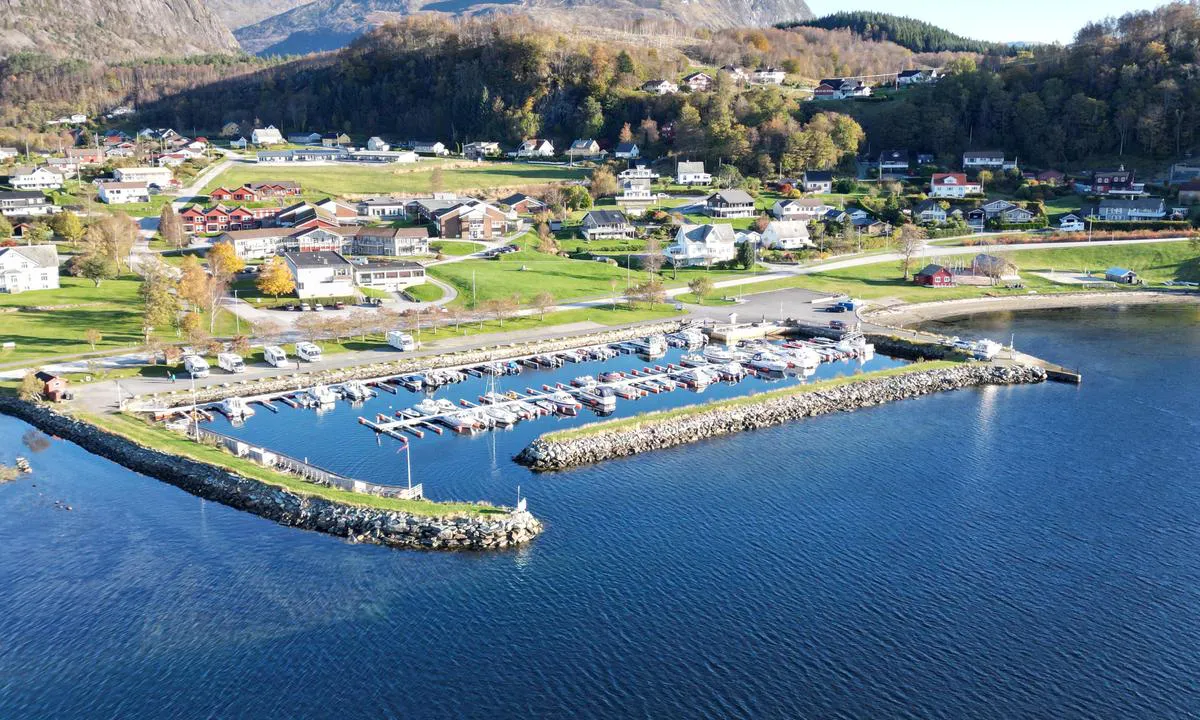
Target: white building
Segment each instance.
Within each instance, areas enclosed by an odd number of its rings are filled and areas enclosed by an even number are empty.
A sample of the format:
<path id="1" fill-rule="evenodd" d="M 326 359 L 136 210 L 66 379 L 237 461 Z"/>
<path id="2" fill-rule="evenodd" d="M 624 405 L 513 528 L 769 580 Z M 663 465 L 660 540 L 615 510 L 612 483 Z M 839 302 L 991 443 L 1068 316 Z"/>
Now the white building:
<path id="1" fill-rule="evenodd" d="M 475 141 L 465 145 L 463 149 L 464 155 L 467 159 L 476 160 L 480 160 L 501 155 L 501 149 L 498 142 L 490 141 Z"/>
<path id="2" fill-rule="evenodd" d="M 977 169 L 996 169 L 1005 167 L 1005 157 L 1003 151 L 968 151 L 963 154 L 963 166 L 964 170 Z"/>
<path id="3" fill-rule="evenodd" d="M 50 202 L 46 195 L 39 191 L 0 191 L 0 214 L 11 217 L 42 216 L 56 213 L 59 208 Z"/>
<path id="4" fill-rule="evenodd" d="M 655 197 L 651 190 L 651 180 L 642 178 L 630 178 L 621 180 L 622 194 L 616 197 L 616 201 L 620 206 L 631 206 L 646 207 L 654 202 Z"/>
<path id="5" fill-rule="evenodd" d="M 777 85 L 782 84 L 786 77 L 786 73 L 781 69 L 773 67 L 764 67 L 754 71 L 751 77 L 751 82 L 758 84 L 772 84 Z"/>
<path id="6" fill-rule="evenodd" d="M 28 290 L 59 289 L 59 270 L 57 250 L 53 244 L 0 248 L 0 292 L 17 293 Z"/>
<path id="7" fill-rule="evenodd" d="M 98 195 L 101 201 L 108 204 L 141 203 L 149 202 L 149 195 L 148 186 L 143 182 L 106 182 L 99 185 Z"/>
<path id="8" fill-rule="evenodd" d="M 679 92 L 679 86 L 675 83 L 665 79 L 655 79 L 642 84 L 641 89 L 646 92 L 659 95 L 673 94 Z"/>
<path id="9" fill-rule="evenodd" d="M 9 183 L 15 190 L 35 190 L 58 189 L 62 187 L 63 181 L 62 175 L 45 167 L 18 167 L 9 172 Z"/>
<path id="10" fill-rule="evenodd" d="M 554 157 L 555 151 L 553 144 L 547 140 L 537 138 L 524 140 L 514 153 L 516 157 L 520 158 L 541 157 Z"/>
<path id="11" fill-rule="evenodd" d="M 712 224 L 696 225 L 684 224 L 677 232 L 674 243 L 663 250 L 665 257 L 675 266 L 709 266 L 715 263 L 733 260 L 736 256 L 736 241 L 734 229 L 731 224 Z"/>
<path id="12" fill-rule="evenodd" d="M 618 178 L 622 180 L 635 179 L 642 179 L 652 181 L 659 178 L 659 174 L 646 165 L 639 165 L 622 171 L 618 174 Z"/>
<path id="13" fill-rule="evenodd" d="M 809 221 L 823 217 L 832 207 L 815 198 L 803 198 L 801 199 L 781 199 L 774 204 L 771 209 L 771 215 L 777 219 L 788 221 Z"/>
<path id="14" fill-rule="evenodd" d="M 1081 232 L 1085 230 L 1085 223 L 1083 218 L 1074 213 L 1069 213 L 1059 219 L 1059 230 L 1066 232 Z"/>
<path id="15" fill-rule="evenodd" d="M 807 222 L 798 220 L 792 221 L 775 220 L 770 222 L 762 234 L 761 245 L 766 248 L 785 250 L 794 250 L 811 246 Z"/>
<path id="16" fill-rule="evenodd" d="M 279 131 L 274 125 L 269 125 L 265 128 L 257 128 L 252 131 L 251 143 L 258 145 L 284 144 L 284 139 Z"/>
<path id="17" fill-rule="evenodd" d="M 354 276 L 356 285 L 361 288 L 369 288 L 391 292 L 397 291 L 426 282 L 426 271 L 420 263 L 409 261 L 372 261 L 354 265 Z"/>
<path id="18" fill-rule="evenodd" d="M 113 171 L 114 179 L 120 182 L 138 182 L 156 185 L 160 187 L 168 187 L 173 181 L 173 173 L 170 168 L 160 167 L 142 167 L 117 168 Z"/>
<path id="19" fill-rule="evenodd" d="M 419 155 L 446 156 L 450 154 L 449 151 L 441 141 L 430 141 L 428 142 L 416 142 L 413 146 L 413 151 Z"/>
<path id="20" fill-rule="evenodd" d="M 327 298 L 352 296 L 356 294 L 353 264 L 340 253 L 331 251 L 315 251 L 311 252 L 285 252 L 283 256 L 295 282 L 297 298 Z"/>
<path id="21" fill-rule="evenodd" d="M 359 216 L 372 219 L 387 220 L 407 219 L 406 207 L 410 199 L 405 198 L 388 197 L 377 197 L 373 198 L 366 198 L 358 202 L 357 207 Z"/>
<path id="22" fill-rule="evenodd" d="M 390 150 L 390 145 L 377 136 L 372 136 L 367 142 L 366 149 L 372 151 L 379 151 L 386 152 Z"/>
<path id="23" fill-rule="evenodd" d="M 933 175 L 931 179 L 929 196 L 939 198 L 962 198 L 968 195 L 982 194 L 982 185 L 978 182 L 968 180 L 966 175 L 962 173 L 939 173 Z"/>
<path id="24" fill-rule="evenodd" d="M 709 173 L 705 172 L 704 163 L 699 161 L 694 161 L 690 162 L 681 162 L 677 163 L 676 183 L 682 185 L 707 185 L 712 183 L 712 177 Z"/>

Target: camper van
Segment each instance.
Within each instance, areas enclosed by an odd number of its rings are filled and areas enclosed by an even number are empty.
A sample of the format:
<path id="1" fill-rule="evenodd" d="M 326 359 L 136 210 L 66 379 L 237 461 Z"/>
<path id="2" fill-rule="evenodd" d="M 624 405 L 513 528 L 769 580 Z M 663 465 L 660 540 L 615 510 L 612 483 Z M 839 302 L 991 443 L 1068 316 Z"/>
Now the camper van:
<path id="1" fill-rule="evenodd" d="M 310 342 L 298 342 L 296 345 L 296 353 L 298 357 L 308 362 L 316 362 L 322 360 L 322 351 L 318 346 Z"/>
<path id="2" fill-rule="evenodd" d="M 245 365 L 241 356 L 234 353 L 219 353 L 217 356 L 217 364 L 222 370 L 232 373 L 241 373 L 245 372 Z"/>
<path id="3" fill-rule="evenodd" d="M 190 355 L 184 358 L 183 366 L 185 371 L 193 378 L 202 378 L 209 376 L 209 366 L 203 358 L 195 355 Z"/>
<path id="4" fill-rule="evenodd" d="M 394 348 L 401 351 L 411 351 L 416 349 L 417 345 L 411 334 L 405 333 L 401 331 L 389 331 L 386 338 L 389 345 Z"/>
<path id="5" fill-rule="evenodd" d="M 264 349 L 264 358 L 267 363 L 276 368 L 284 367 L 288 362 L 286 354 L 279 346 L 266 346 Z"/>

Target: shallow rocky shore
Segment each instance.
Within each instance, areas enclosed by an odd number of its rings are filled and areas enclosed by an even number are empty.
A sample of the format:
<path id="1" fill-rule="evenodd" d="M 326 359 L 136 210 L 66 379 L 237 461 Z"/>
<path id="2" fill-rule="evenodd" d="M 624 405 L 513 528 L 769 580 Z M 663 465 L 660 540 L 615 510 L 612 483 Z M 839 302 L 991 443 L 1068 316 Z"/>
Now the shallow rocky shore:
<path id="1" fill-rule="evenodd" d="M 562 351 L 581 347 L 622 342 L 658 333 L 675 332 L 683 324 L 678 319 L 660 323 L 526 343 L 495 346 L 438 355 L 416 356 L 391 362 L 367 364 L 318 372 L 306 372 L 252 381 L 237 381 L 204 387 L 197 392 L 196 400 L 201 403 L 213 402 L 232 396 L 258 395 L 294 390 L 319 384 L 334 384 L 354 380 L 364 380 L 416 372 L 421 370 L 474 365 L 520 357 Z M 161 393 L 135 398 L 134 409 L 142 405 L 149 407 L 174 407 L 192 404 L 191 391 L 178 390 L 170 393 Z"/>
<path id="2" fill-rule="evenodd" d="M 232 473 L 223 468 L 146 447 L 43 406 L 0 397 L 0 411 L 23 420 L 49 434 L 60 437 L 137 472 L 152 476 L 200 497 L 255 514 L 284 525 L 327 533 L 357 542 L 372 543 L 401 548 L 464 550 L 492 550 L 516 546 L 530 541 L 542 531 L 542 524 L 529 512 L 508 512 L 489 518 L 474 515 L 440 518 L 334 502 L 293 492 Z"/>
<path id="3" fill-rule="evenodd" d="M 623 425 L 611 431 L 560 440 L 540 436 L 515 457 L 515 461 L 538 471 L 560 470 L 734 433 L 777 425 L 794 420 L 835 412 L 848 411 L 939 392 L 984 385 L 1007 385 L 1044 382 L 1047 373 L 1040 367 L 1020 367 L 985 364 L 964 365 L 883 377 L 780 397 L 764 398 L 761 402 L 713 408 L 690 415 L 657 421 L 651 413 L 638 425 Z"/>

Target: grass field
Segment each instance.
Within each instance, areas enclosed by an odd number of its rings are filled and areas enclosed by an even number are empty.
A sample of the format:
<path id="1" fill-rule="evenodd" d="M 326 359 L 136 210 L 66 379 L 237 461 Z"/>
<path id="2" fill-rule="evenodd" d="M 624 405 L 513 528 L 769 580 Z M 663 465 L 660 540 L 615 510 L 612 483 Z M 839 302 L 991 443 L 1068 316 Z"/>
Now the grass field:
<path id="1" fill-rule="evenodd" d="M 420 163 L 416 166 L 381 165 L 377 166 L 345 165 L 276 165 L 236 164 L 216 178 L 205 189 L 205 193 L 216 187 L 241 185 L 248 182 L 272 179 L 284 179 L 300 182 L 307 197 L 326 195 L 364 195 L 398 193 L 420 194 L 433 192 L 432 168 Z M 441 191 L 467 191 L 494 188 L 510 188 L 584 179 L 589 171 L 579 168 L 535 165 L 520 163 L 484 163 L 470 167 L 442 169 Z"/>
<path id="2" fill-rule="evenodd" d="M 419 302 L 433 302 L 441 299 L 444 293 L 442 288 L 435 284 L 431 283 L 424 283 L 407 288 L 405 292 Z"/>
<path id="3" fill-rule="evenodd" d="M 224 467 L 238 474 L 305 495 L 348 504 L 408 512 L 429 517 L 481 514 L 499 514 L 505 512 L 498 508 L 470 503 L 419 501 L 384 498 L 341 490 L 303 481 L 294 476 L 279 473 L 242 458 L 238 458 L 218 448 L 199 444 L 166 429 L 149 425 L 137 418 L 125 415 L 97 415 L 81 414 L 79 418 L 140 444 L 162 450 L 173 454 Z"/>
<path id="4" fill-rule="evenodd" d="M 435 252 L 449 256 L 459 256 L 468 255 L 484 249 L 484 245 L 475 242 L 465 241 L 444 240 L 431 242 L 429 247 Z"/>
<path id="5" fill-rule="evenodd" d="M 138 294 L 141 281 L 132 275 L 105 281 L 97 288 L 89 280 L 65 276 L 60 277 L 60 289 L 32 291 L 14 295 L 0 294 L 0 342 L 16 342 L 15 350 L 0 351 L 0 363 L 4 363 L 94 352 L 83 336 L 88 329 L 97 329 L 104 337 L 94 350 L 99 353 L 138 346 L 142 340 L 141 326 L 142 302 Z M 215 335 L 224 336 L 233 335 L 237 322 L 230 312 L 222 311 L 217 318 Z M 248 333 L 248 325 L 242 322 L 242 330 Z M 10 313 L 4 309 L 18 309 Z"/>
<path id="6" fill-rule="evenodd" d="M 1111 265 L 1133 269 L 1149 283 L 1160 283 L 1165 280 L 1200 281 L 1200 252 L 1185 242 L 1036 250 L 1004 251 L 1002 245 L 986 250 L 1007 258 L 1021 268 L 1023 289 L 983 286 L 960 286 L 942 289 L 921 287 L 902 280 L 897 262 L 885 262 L 767 282 L 747 286 L 746 292 L 763 292 L 790 287 L 802 287 L 828 293 L 845 293 L 861 299 L 895 298 L 908 302 L 924 302 L 979 297 L 985 295 L 1024 295 L 1030 292 L 1076 292 L 1096 289 L 1078 285 L 1063 285 L 1032 275 L 1030 271 L 1048 270 L 1065 271 L 1102 271 Z M 914 272 L 926 263 L 937 259 L 926 259 L 914 264 Z"/>

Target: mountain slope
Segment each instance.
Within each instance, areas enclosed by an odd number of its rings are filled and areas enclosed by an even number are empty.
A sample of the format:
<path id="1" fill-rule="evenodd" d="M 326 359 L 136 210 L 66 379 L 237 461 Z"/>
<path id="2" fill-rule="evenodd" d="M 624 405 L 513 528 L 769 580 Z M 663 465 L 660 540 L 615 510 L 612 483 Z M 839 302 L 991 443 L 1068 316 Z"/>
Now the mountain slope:
<path id="1" fill-rule="evenodd" d="M 199 0 L 0 0 L 0 12 L 6 20 L 0 28 L 0 57 L 22 52 L 34 52 L 55 57 L 114 60 L 142 57 L 173 56 L 238 52 L 239 46 L 227 27 Z"/>
<path id="2" fill-rule="evenodd" d="M 689 25 L 707 27 L 766 26 L 777 22 L 812 19 L 812 14 L 804 0 L 510 0 L 483 1 L 467 0 L 315 0 L 286 12 L 237 30 L 236 35 L 245 51 L 263 54 L 303 53 L 340 47 L 369 28 L 398 17 L 420 12 L 430 12 L 456 16 L 474 16 L 504 13 L 524 13 L 542 22 L 577 26 L 600 25 L 609 26 L 637 21 L 679 21 Z"/>
<path id="3" fill-rule="evenodd" d="M 215 14 L 232 30 L 256 23 L 273 16 L 280 14 L 305 3 L 308 0 L 203 0 L 210 10 Z"/>

